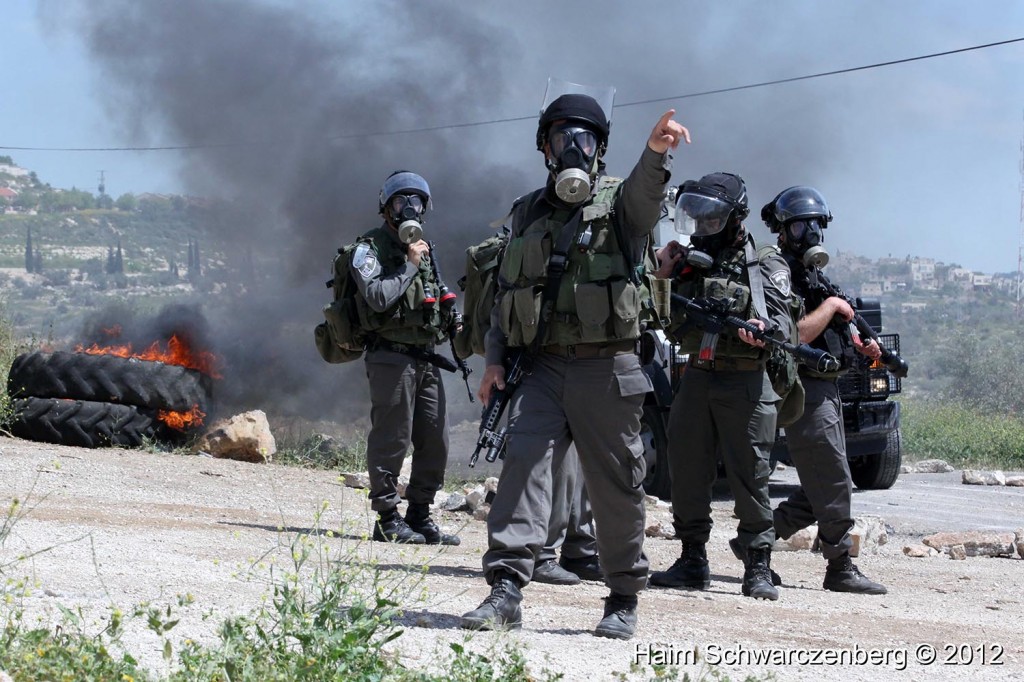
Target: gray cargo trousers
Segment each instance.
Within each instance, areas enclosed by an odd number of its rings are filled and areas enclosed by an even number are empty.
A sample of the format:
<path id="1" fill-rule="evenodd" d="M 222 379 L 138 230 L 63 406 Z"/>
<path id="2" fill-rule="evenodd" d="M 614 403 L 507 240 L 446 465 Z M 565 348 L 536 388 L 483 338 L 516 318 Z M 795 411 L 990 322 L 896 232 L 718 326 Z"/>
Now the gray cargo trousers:
<path id="1" fill-rule="evenodd" d="M 775 539 L 768 484 L 771 471 L 770 454 L 775 438 L 777 396 L 773 391 L 764 370 L 725 371 L 707 371 L 690 366 L 686 368 L 670 411 L 668 432 L 674 525 L 677 537 L 685 542 L 707 544 L 712 526 L 711 511 L 712 488 L 717 477 L 717 460 L 721 457 L 728 483 L 734 498 L 734 510 L 739 519 L 737 534 L 742 547 L 749 549 L 770 549 Z"/>
<path id="2" fill-rule="evenodd" d="M 437 491 L 442 488 L 449 450 L 449 440 L 445 393 L 439 369 L 430 363 L 388 350 L 376 350 L 365 353 L 365 365 L 370 388 L 371 408 L 371 428 L 367 438 L 367 454 L 371 507 L 378 512 L 395 508 L 400 500 L 397 489 L 397 481 L 410 444 L 413 448 L 411 473 L 405 496 L 410 504 L 432 504 Z"/>
<path id="3" fill-rule="evenodd" d="M 487 582 L 493 583 L 496 571 L 512 572 L 524 586 L 531 580 L 536 559 L 548 540 L 555 472 L 562 464 L 571 442 L 576 446 L 585 483 L 593 507 L 598 549 L 609 590 L 624 595 L 635 595 L 646 586 L 649 563 L 643 551 L 645 513 L 642 484 L 646 467 L 639 433 L 642 404 L 650 383 L 634 354 L 572 360 L 540 352 L 531 373 L 524 378 L 510 405 L 507 449 L 497 493 L 488 516 L 488 549 L 482 561 Z"/>
<path id="4" fill-rule="evenodd" d="M 806 395 L 804 412 L 800 419 L 785 429 L 789 452 L 800 481 L 800 487 L 774 510 L 774 523 L 778 536 L 786 539 L 796 532 L 817 522 L 819 543 L 823 557 L 827 559 L 838 558 L 848 553 L 853 545 L 849 533 L 854 524 L 852 516 L 852 482 L 846 451 L 841 401 L 836 380 L 801 377 Z"/>
<path id="5" fill-rule="evenodd" d="M 563 460 L 562 466 L 555 470 L 553 477 L 552 508 L 548 531 L 548 539 L 537 557 L 537 562 L 556 558 L 559 549 L 564 559 L 580 559 L 598 555 L 596 536 L 593 519 L 593 513 L 580 468 L 579 456 L 571 445 Z"/>

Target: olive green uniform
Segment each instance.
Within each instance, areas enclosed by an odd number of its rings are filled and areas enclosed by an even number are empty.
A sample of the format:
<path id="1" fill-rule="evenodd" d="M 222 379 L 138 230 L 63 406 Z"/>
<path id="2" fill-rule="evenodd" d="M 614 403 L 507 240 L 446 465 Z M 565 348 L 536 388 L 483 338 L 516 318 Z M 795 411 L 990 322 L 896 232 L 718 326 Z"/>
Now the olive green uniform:
<path id="1" fill-rule="evenodd" d="M 424 255 L 419 267 L 408 261 L 406 245 L 400 242 L 395 231 L 385 225 L 362 236 L 352 260 L 351 272 L 358 289 L 356 303 L 362 328 L 372 334 L 365 358 L 371 401 L 371 429 L 367 438 L 367 456 L 372 510 L 380 512 L 395 508 L 398 504 L 397 480 L 410 445 L 413 449 L 411 475 L 405 496 L 411 504 L 431 504 L 437 491 L 442 489 L 449 448 L 445 393 L 438 367 L 401 351 L 418 350 L 433 353 L 434 344 L 443 340 L 449 313 L 435 304 L 426 304 L 427 293 L 437 298 L 437 286 L 430 268 L 428 256 Z"/>
<path id="2" fill-rule="evenodd" d="M 712 487 L 717 475 L 717 463 L 720 456 L 734 498 L 740 545 L 747 549 L 770 549 L 775 539 L 768 487 L 770 453 L 775 438 L 778 395 L 773 390 L 765 369 L 768 352 L 740 341 L 735 329 L 724 328 L 716 343 L 714 364 L 701 363 L 697 358 L 703 332 L 693 321 L 675 312 L 670 333 L 690 359 L 671 407 L 668 429 L 668 449 L 676 536 L 684 542 L 705 544 L 710 537 Z M 725 248 L 717 257 L 711 271 L 674 285 L 677 292 L 690 298 L 727 296 L 735 300 L 731 313 L 745 320 L 757 317 L 747 264 L 754 263 L 761 275 L 767 317 L 788 332 L 792 328 L 789 268 L 777 249 L 763 250 L 759 258 L 748 235 L 743 248 Z"/>
<path id="3" fill-rule="evenodd" d="M 639 432 L 643 399 L 651 387 L 634 349 L 644 315 L 641 310 L 642 288 L 637 282 L 649 236 L 659 218 L 671 157 L 647 149 L 625 182 L 599 177 L 595 194 L 584 204 L 579 234 L 592 230 L 583 249 L 574 241 L 567 270 L 560 283 L 552 315 L 529 374 L 525 377 L 510 403 L 507 448 L 498 490 L 488 517 L 488 549 L 483 558 L 483 568 L 490 584 L 499 570 L 514 574 L 521 584 L 529 583 L 535 562 L 548 539 L 554 471 L 561 467 L 570 444 L 575 443 L 588 493 L 592 501 L 599 552 L 608 587 L 615 593 L 634 596 L 647 584 L 648 562 L 642 548 L 644 533 L 643 481 L 645 464 Z M 546 192 L 537 192 L 513 211 L 511 239 L 503 257 L 491 326 L 486 339 L 487 365 L 501 364 L 507 347 L 529 346 L 536 334 L 540 299 L 550 253 L 571 213 L 548 201 Z"/>

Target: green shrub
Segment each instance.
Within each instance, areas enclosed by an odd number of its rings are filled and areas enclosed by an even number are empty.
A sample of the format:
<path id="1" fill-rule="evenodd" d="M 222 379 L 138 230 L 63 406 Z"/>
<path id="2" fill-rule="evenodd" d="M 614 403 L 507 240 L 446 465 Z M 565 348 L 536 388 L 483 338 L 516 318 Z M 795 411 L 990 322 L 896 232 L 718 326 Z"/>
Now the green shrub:
<path id="1" fill-rule="evenodd" d="M 969 406 L 960 402 L 944 402 L 920 399 L 902 399 L 902 444 L 905 455 L 912 461 L 934 458 L 942 459 L 955 466 L 979 466 L 1009 469 L 1024 469 L 1024 420 L 1011 414 L 999 414 Z"/>
<path id="2" fill-rule="evenodd" d="M 31 345 L 29 342 L 18 338 L 8 313 L 6 301 L 0 297 L 0 381 L 3 385 L 0 389 L 0 428 L 4 428 L 9 421 L 11 409 L 11 400 L 6 389 L 7 378 L 13 361 L 18 355 L 29 350 Z"/>

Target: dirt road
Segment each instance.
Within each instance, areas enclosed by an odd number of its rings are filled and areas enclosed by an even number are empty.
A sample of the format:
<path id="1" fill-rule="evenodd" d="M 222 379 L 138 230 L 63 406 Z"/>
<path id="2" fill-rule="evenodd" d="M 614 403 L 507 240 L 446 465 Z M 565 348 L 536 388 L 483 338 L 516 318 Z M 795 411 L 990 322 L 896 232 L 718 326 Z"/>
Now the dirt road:
<path id="1" fill-rule="evenodd" d="M 1024 489 L 989 489 L 958 485 L 940 475 L 903 476 L 891 492 L 856 494 L 855 513 L 889 517 L 890 542 L 857 561 L 866 574 L 887 583 L 891 592 L 882 598 L 834 594 L 821 590 L 824 560 L 808 551 L 775 553 L 772 564 L 784 577 L 781 599 L 774 603 L 755 602 L 738 594 L 742 569 L 726 547 L 735 525 L 725 496 L 714 501 L 715 526 L 709 551 L 714 583 L 707 592 L 648 589 L 641 597 L 639 636 L 627 643 L 595 638 L 589 633 L 599 619 L 605 588 L 594 582 L 571 588 L 534 584 L 525 588 L 524 629 L 516 634 L 477 633 L 468 646 L 481 651 L 506 641 L 524 650 L 533 670 L 559 671 L 569 680 L 601 680 L 629 672 L 632 663 L 668 662 L 693 675 L 702 669 L 691 662 L 694 648 L 734 679 L 774 670 L 778 679 L 1021 679 L 1024 674 L 1024 631 L 1020 625 L 1024 559 L 908 559 L 901 548 L 929 531 L 994 527 L 1024 526 Z M 443 550 L 401 548 L 359 540 L 370 519 L 362 494 L 339 486 L 335 473 L 129 450 L 82 450 L 0 438 L 0 503 L 6 508 L 14 496 L 35 505 L 9 538 L 1 557 L 53 547 L 18 567 L 20 572 L 34 575 L 39 587 L 27 603 L 30 614 L 53 620 L 58 602 L 102 617 L 110 603 L 125 608 L 142 601 L 172 602 L 177 593 L 191 592 L 197 600 L 173 633 L 176 638 L 211 639 L 217 618 L 204 621 L 201 614 L 211 608 L 224 615 L 249 610 L 267 593 L 267 583 L 240 576 L 252 561 L 295 533 L 309 529 L 323 501 L 331 503 L 323 518 L 326 527 L 350 529 L 329 542 L 396 573 L 410 563 L 428 563 L 425 598 L 409 595 L 404 634 L 390 645 L 413 666 L 425 666 L 449 643 L 467 636 L 457 626 L 459 614 L 476 607 L 487 592 L 479 562 L 486 543 L 486 526 L 459 512 L 442 515 L 442 523 L 462 534 L 462 546 Z M 158 640 L 137 628 L 128 637 L 134 653 L 157 671 L 163 670 Z M 651 538 L 645 547 L 655 569 L 667 567 L 678 554 L 678 542 Z M 785 495 L 793 481 L 792 470 L 779 473 L 772 495 Z M 667 508 L 650 508 L 649 519 L 671 522 Z M 926 667 L 920 659 L 934 649 L 937 661 Z M 770 656 L 774 664 L 754 663 L 757 656 Z M 826 665 L 832 657 L 846 657 L 841 664 Z"/>

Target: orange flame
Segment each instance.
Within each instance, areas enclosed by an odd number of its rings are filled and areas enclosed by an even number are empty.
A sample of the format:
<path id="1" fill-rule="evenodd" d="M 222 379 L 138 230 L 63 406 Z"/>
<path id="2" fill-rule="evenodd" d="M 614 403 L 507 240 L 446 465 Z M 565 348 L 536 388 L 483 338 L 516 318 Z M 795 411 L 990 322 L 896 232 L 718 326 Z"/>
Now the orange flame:
<path id="1" fill-rule="evenodd" d="M 207 351 L 194 351 L 184 342 L 179 339 L 176 335 L 172 335 L 165 349 L 161 347 L 161 342 L 155 341 L 146 349 L 140 352 L 134 352 L 131 344 L 120 345 L 102 346 L 95 344 L 87 348 L 81 345 L 76 346 L 75 351 L 85 353 L 99 355 L 105 354 L 128 358 L 135 358 L 148 361 L 156 361 L 190 368 L 217 379 L 223 378 L 219 371 L 220 359 L 214 354 Z"/>
<path id="2" fill-rule="evenodd" d="M 207 415 L 199 409 L 198 405 L 193 405 L 191 409 L 187 412 L 180 412 L 164 410 L 158 410 L 157 418 L 162 421 L 170 427 L 180 431 L 197 427 L 203 424 L 203 418 Z"/>

